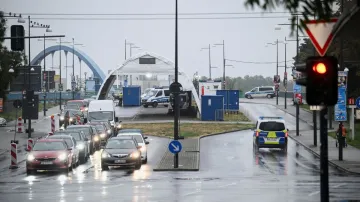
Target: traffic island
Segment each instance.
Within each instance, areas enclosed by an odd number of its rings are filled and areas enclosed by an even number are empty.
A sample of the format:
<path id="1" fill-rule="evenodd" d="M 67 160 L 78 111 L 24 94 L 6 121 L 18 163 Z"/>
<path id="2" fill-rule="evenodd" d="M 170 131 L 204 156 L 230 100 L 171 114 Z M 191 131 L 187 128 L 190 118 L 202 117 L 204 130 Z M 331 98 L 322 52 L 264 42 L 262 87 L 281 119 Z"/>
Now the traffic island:
<path id="1" fill-rule="evenodd" d="M 181 152 L 178 153 L 179 159 L 179 163 L 178 168 L 174 168 L 174 155 L 168 148 L 167 150 L 162 158 L 158 164 L 153 170 L 156 171 L 199 171 L 200 154 L 199 139 L 197 138 L 189 138 L 191 139 L 177 140 L 180 142 L 181 146 L 182 147 Z M 175 150 L 179 148 L 178 145 L 172 145 L 170 141 L 169 142 L 169 148 L 173 146 Z"/>

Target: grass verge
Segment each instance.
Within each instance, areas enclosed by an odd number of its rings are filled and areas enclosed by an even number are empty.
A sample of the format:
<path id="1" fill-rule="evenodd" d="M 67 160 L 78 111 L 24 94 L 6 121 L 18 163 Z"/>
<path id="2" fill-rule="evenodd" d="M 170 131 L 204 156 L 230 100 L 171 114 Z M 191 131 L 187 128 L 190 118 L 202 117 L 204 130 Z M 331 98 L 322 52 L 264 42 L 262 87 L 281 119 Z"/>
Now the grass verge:
<path id="1" fill-rule="evenodd" d="M 2 113 L 0 113 L 0 117 L 4 118 L 8 121 L 7 122 L 14 120 L 19 117 L 22 116 L 22 109 L 19 109 L 17 113 L 17 118 L 16 115 L 16 111 L 14 110 L 10 112 Z M 59 105 L 52 103 L 48 102 L 50 103 L 46 103 L 46 108 L 48 109 Z M 38 110 L 39 112 L 43 111 L 44 107 L 43 103 L 39 103 L 39 107 Z"/>
<path id="2" fill-rule="evenodd" d="M 360 123 L 356 123 L 358 124 L 355 124 L 355 129 L 356 133 L 355 135 L 355 139 L 353 140 L 349 139 L 351 138 L 351 133 L 350 129 L 346 130 L 348 131 L 347 134 L 347 143 L 352 146 L 356 148 L 360 149 Z M 336 138 L 336 132 L 329 132 L 328 135 L 334 138 Z"/>
<path id="3" fill-rule="evenodd" d="M 224 121 L 239 121 L 250 122 L 250 121 L 244 114 L 240 112 L 236 113 L 231 112 L 229 113 L 225 113 L 224 116 Z"/>
<path id="4" fill-rule="evenodd" d="M 255 126 L 251 124 L 237 124 L 215 123 L 181 123 L 179 132 L 181 136 L 188 137 L 197 137 L 205 135 L 228 132 L 232 131 L 237 130 L 249 129 Z M 127 128 L 134 128 L 143 130 L 144 134 L 166 137 L 173 137 L 173 133 L 174 127 L 173 123 L 143 123 L 139 124 L 122 124 L 124 129 Z"/>
<path id="5" fill-rule="evenodd" d="M 307 104 L 304 104 L 300 105 L 300 108 L 307 110 L 311 111 L 310 110 L 310 106 Z"/>

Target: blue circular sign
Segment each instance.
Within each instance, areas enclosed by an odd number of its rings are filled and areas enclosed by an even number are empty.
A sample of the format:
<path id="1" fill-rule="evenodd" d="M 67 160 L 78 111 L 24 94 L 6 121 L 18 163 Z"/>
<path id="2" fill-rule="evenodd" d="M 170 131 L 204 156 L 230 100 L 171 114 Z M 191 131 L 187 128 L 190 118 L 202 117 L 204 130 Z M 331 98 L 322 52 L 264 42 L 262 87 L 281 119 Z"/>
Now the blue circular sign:
<path id="1" fill-rule="evenodd" d="M 176 140 L 174 140 L 170 142 L 168 146 L 169 151 L 174 154 L 181 152 L 182 148 L 182 146 L 180 142 Z"/>
<path id="2" fill-rule="evenodd" d="M 358 109 L 359 107 L 360 109 L 360 97 L 358 97 L 355 102 L 355 103 Z"/>

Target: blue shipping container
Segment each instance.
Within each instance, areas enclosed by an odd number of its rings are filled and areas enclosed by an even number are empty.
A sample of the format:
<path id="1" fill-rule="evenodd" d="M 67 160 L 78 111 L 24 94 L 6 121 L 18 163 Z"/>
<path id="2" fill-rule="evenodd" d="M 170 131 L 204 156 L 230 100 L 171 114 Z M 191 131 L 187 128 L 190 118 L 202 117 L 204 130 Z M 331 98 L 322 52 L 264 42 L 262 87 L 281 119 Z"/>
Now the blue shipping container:
<path id="1" fill-rule="evenodd" d="M 228 104 L 228 109 L 231 110 L 239 110 L 239 91 L 237 90 L 228 90 L 228 100 L 227 98 Z"/>
<path id="2" fill-rule="evenodd" d="M 220 95 L 224 97 L 224 109 L 228 109 L 228 91 L 226 90 L 216 90 L 216 95 Z"/>
<path id="3" fill-rule="evenodd" d="M 224 107 L 224 96 L 218 95 L 203 95 L 201 98 L 201 120 L 204 121 L 223 121 Z"/>
<path id="4" fill-rule="evenodd" d="M 127 87 L 123 87 L 123 106 L 140 106 L 141 104 L 141 87 L 139 86 L 129 86 Z"/>

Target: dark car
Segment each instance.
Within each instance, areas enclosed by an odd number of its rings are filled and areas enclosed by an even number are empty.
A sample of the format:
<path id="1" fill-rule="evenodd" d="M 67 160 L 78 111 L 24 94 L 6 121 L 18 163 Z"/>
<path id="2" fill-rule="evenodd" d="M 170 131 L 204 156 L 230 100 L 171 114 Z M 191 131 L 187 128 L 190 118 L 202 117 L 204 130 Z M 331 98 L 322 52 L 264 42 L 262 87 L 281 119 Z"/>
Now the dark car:
<path id="1" fill-rule="evenodd" d="M 88 138 L 88 139 L 90 146 L 90 154 L 93 154 L 95 151 L 100 149 L 100 139 L 93 127 L 89 125 L 74 125 L 67 127 L 66 131 L 72 131 L 83 132 L 86 138 Z"/>
<path id="2" fill-rule="evenodd" d="M 80 122 L 82 125 L 85 121 L 84 114 L 82 111 L 78 110 L 67 110 L 62 113 L 62 114 L 58 115 L 60 116 L 59 120 L 59 124 L 61 127 L 64 123 L 64 128 L 65 128 L 69 125 L 75 125 L 79 124 L 78 118 L 80 118 Z"/>
<path id="3" fill-rule="evenodd" d="M 131 167 L 132 169 L 139 170 L 142 164 L 141 157 L 141 148 L 133 137 L 114 137 L 109 139 L 101 155 L 101 164 L 102 170 L 107 170 L 109 166 L 114 166 Z"/>
<path id="4" fill-rule="evenodd" d="M 105 123 L 99 122 L 93 122 L 89 124 L 95 127 L 97 131 L 100 136 L 101 141 L 102 145 L 105 145 L 107 140 L 113 135 L 112 132 L 111 128 L 108 128 Z"/>
<path id="5" fill-rule="evenodd" d="M 116 134 L 113 128 L 108 120 L 92 120 L 91 123 L 88 124 L 95 125 L 100 124 L 104 124 L 107 130 L 110 130 L 110 136 L 114 136 Z"/>
<path id="6" fill-rule="evenodd" d="M 78 109 L 82 111 L 83 112 L 87 112 L 88 108 L 89 102 L 85 100 L 71 100 L 69 101 L 68 101 L 65 107 L 65 109 Z"/>
<path id="7" fill-rule="evenodd" d="M 68 146 L 64 140 L 60 139 L 39 139 L 35 144 L 31 152 L 28 154 L 26 162 L 26 174 L 30 174 L 38 170 L 42 170 L 61 171 L 67 173 L 72 168 L 73 160 L 71 151 L 71 147 Z"/>
<path id="8" fill-rule="evenodd" d="M 79 151 L 79 157 L 80 163 L 84 163 L 87 162 L 88 158 L 90 155 L 90 148 L 88 140 L 90 139 L 86 138 L 83 132 L 65 131 L 58 131 L 54 133 L 54 136 L 59 135 L 67 135 L 71 136 L 76 140 L 77 144 L 77 148 Z"/>

